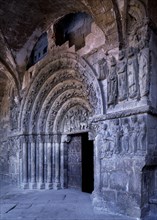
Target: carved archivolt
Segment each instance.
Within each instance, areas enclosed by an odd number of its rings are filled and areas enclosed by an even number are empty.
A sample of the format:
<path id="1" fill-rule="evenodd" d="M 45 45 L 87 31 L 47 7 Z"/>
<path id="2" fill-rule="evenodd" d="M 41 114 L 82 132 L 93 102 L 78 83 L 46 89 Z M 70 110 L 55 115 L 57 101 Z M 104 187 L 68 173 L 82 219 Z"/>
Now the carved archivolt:
<path id="1" fill-rule="evenodd" d="M 64 103 L 64 104 L 60 110 L 58 112 L 54 122 L 53 131 L 54 133 L 58 131 L 63 132 L 69 132 L 69 130 L 70 128 L 70 132 L 78 130 L 78 131 L 82 130 L 87 130 L 87 126 L 85 127 L 83 128 L 81 125 L 83 123 L 84 117 L 84 113 L 88 113 L 86 115 L 86 120 L 89 118 L 88 117 L 93 115 L 92 109 L 90 105 L 86 100 L 79 98 L 72 98 L 72 99 Z M 73 115 L 77 112 L 78 113 L 75 118 L 77 122 L 76 123 L 80 123 L 80 125 L 81 126 L 76 126 L 76 125 L 74 122 L 73 126 L 70 122 L 70 126 L 69 129 L 67 131 L 67 118 L 69 115 L 69 120 L 73 120 L 71 118 L 75 116 Z M 47 128 L 47 132 L 50 133 L 51 131 L 52 124 L 52 120 L 47 120 L 48 124 Z M 73 114 L 70 112 L 73 111 Z M 80 120 L 77 118 L 81 118 Z M 86 122 L 86 126 L 87 124 L 87 121 Z"/>
<path id="2" fill-rule="evenodd" d="M 24 97 L 21 109 L 21 116 L 20 120 L 21 124 L 21 128 L 23 132 L 37 133 L 46 131 L 52 133 L 52 129 L 54 131 L 53 125 L 54 121 L 58 121 L 55 117 L 59 117 L 59 122 L 63 117 L 61 113 L 58 116 L 58 112 L 64 112 L 70 109 L 74 101 L 75 105 L 82 106 L 84 103 L 88 110 L 94 115 L 103 114 L 102 96 L 100 88 L 94 72 L 88 64 L 82 59 L 76 55 L 71 53 L 64 53 L 56 56 L 51 60 L 49 58 L 36 69 L 35 77 Z M 70 102 L 69 107 L 65 107 L 67 102 Z"/>

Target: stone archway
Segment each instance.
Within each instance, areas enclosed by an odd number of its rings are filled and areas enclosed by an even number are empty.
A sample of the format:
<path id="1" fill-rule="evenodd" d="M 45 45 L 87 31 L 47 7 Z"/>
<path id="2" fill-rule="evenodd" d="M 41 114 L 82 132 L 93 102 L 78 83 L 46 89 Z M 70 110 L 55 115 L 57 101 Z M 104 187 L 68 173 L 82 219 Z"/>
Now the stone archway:
<path id="1" fill-rule="evenodd" d="M 63 136 L 72 132 L 72 133 L 89 131 L 88 123 L 89 117 L 102 114 L 104 113 L 101 91 L 94 72 L 90 66 L 82 59 L 75 54 L 69 53 L 64 53 L 58 55 L 51 60 L 50 60 L 45 64 L 40 66 L 36 72 L 34 80 L 32 84 L 26 93 L 22 104 L 20 117 L 21 137 L 21 165 L 22 163 L 21 172 L 21 185 L 25 188 L 57 188 L 64 187 L 64 184 L 61 177 L 63 170 L 61 169 L 62 163 L 61 161 L 64 160 L 64 145 Z"/>

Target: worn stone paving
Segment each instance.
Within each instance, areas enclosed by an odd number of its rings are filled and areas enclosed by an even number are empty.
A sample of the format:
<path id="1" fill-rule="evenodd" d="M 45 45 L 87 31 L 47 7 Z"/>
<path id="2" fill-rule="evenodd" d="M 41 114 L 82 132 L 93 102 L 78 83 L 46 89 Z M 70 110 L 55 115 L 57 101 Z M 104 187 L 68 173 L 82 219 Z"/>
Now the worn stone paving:
<path id="1" fill-rule="evenodd" d="M 1 183 L 0 188 L 0 220 L 21 220 L 19 219 L 26 220 L 135 220 L 132 218 L 127 218 L 125 217 L 112 215 L 95 213 L 93 209 L 90 197 L 90 194 L 84 193 L 77 190 L 69 189 L 54 191 L 56 190 L 22 190 L 10 185 L 4 184 Z"/>

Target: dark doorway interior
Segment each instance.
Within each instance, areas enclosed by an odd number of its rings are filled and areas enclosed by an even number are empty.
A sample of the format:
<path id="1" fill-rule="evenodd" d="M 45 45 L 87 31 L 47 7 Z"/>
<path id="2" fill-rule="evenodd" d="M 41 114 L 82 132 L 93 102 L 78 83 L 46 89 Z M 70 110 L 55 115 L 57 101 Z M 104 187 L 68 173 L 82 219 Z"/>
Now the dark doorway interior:
<path id="1" fill-rule="evenodd" d="M 93 141 L 89 141 L 88 138 L 88 133 L 84 133 L 83 135 L 82 133 L 82 190 L 83 192 L 92 193 L 92 192 L 94 189 L 94 171 L 93 154 L 94 156 L 93 147 Z"/>
<path id="2" fill-rule="evenodd" d="M 94 188 L 94 170 L 93 165 L 94 167 L 93 160 L 93 141 L 89 141 L 88 138 L 88 133 L 84 133 L 80 134 L 76 134 L 71 136 L 71 141 L 68 145 L 68 188 L 76 188 L 83 191 L 83 192 L 92 193 L 92 192 Z"/>

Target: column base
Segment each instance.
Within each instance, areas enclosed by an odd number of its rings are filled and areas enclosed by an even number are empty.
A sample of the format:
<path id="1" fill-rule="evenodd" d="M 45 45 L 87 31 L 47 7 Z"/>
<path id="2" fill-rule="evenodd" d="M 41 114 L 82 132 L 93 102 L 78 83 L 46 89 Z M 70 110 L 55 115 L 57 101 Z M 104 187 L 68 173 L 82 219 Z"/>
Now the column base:
<path id="1" fill-rule="evenodd" d="M 61 184 L 58 182 L 54 182 L 53 187 L 56 191 L 57 190 L 61 189 Z"/>
<path id="2" fill-rule="evenodd" d="M 32 189 L 37 189 L 37 183 L 30 183 L 29 188 Z"/>
<path id="3" fill-rule="evenodd" d="M 29 189 L 29 183 L 22 183 L 21 186 L 22 189 Z"/>
<path id="4" fill-rule="evenodd" d="M 92 202 L 92 206 L 93 204 L 94 208 L 102 206 L 102 197 L 100 196 L 100 192 L 94 191 L 93 191 L 91 196 Z"/>
<path id="5" fill-rule="evenodd" d="M 38 189 L 45 189 L 45 183 L 38 183 L 37 186 Z"/>
<path id="6" fill-rule="evenodd" d="M 49 190 L 53 189 L 53 184 L 51 183 L 46 183 L 45 186 L 45 188 Z"/>

